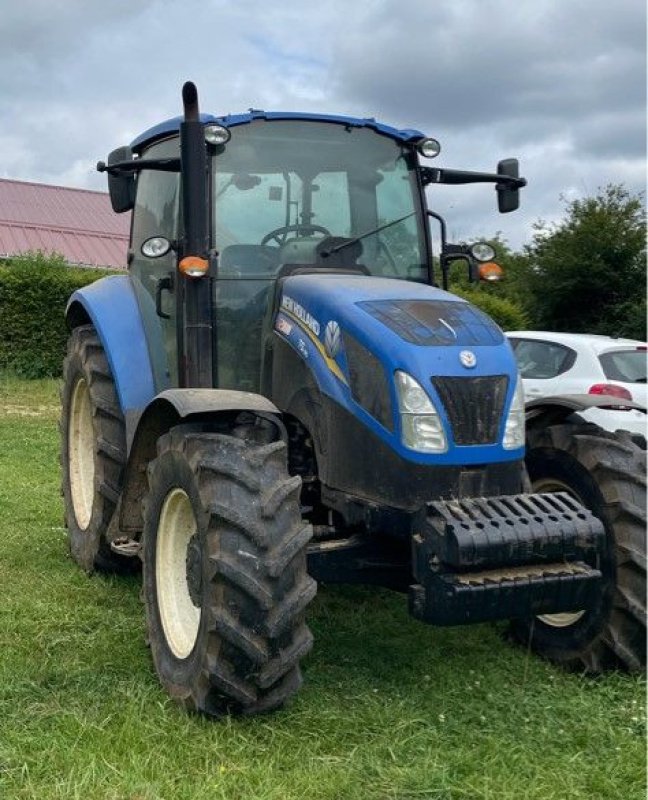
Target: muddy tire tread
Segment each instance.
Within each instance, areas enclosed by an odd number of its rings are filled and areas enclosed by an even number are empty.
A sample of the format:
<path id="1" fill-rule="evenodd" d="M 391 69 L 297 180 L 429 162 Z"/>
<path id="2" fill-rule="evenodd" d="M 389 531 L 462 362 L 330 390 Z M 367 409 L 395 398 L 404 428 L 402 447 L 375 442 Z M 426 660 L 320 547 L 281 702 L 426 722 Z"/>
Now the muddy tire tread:
<path id="1" fill-rule="evenodd" d="M 214 716 L 231 713 L 249 715 L 275 710 L 286 702 L 301 686 L 300 661 L 310 650 L 313 641 L 304 619 L 306 607 L 315 594 L 316 584 L 306 572 L 306 546 L 313 532 L 301 522 L 297 482 L 286 474 L 287 451 L 283 441 L 260 445 L 225 434 L 186 430 L 186 426 L 159 438 L 157 458 L 149 467 L 150 494 L 145 504 L 144 579 L 149 637 L 159 678 L 172 696 L 180 697 L 186 708 Z M 196 520 L 205 544 L 207 588 L 203 588 L 201 631 L 191 656 L 196 662 L 181 684 L 174 683 L 172 663 L 156 611 L 154 598 L 153 551 L 152 537 L 161 500 L 155 487 L 163 484 L 162 472 L 175 459 L 185 464 L 192 473 L 200 502 Z M 290 557 L 282 560 L 281 553 L 288 552 Z"/>
<path id="2" fill-rule="evenodd" d="M 646 622 L 646 454 L 629 435 L 610 433 L 588 423 L 566 423 L 528 432 L 527 464 L 533 481 L 535 462 L 558 453 L 571 458 L 587 471 L 598 492 L 598 509 L 591 509 L 603 519 L 608 539 L 608 551 L 612 560 L 609 610 L 597 636 L 579 651 L 563 652 L 550 650 L 544 654 L 571 668 L 589 673 L 597 673 L 612 669 L 636 671 L 645 669 Z"/>
<path id="3" fill-rule="evenodd" d="M 61 438 L 62 493 L 65 507 L 65 524 L 68 529 L 70 553 L 73 559 L 89 574 L 95 571 L 118 573 L 129 573 L 138 568 L 137 560 L 123 557 L 113 552 L 106 539 L 106 533 L 119 500 L 126 462 L 126 441 L 125 422 L 120 407 L 115 385 L 106 356 L 95 328 L 91 324 L 74 328 L 69 338 L 67 352 L 63 367 L 63 385 L 61 391 L 62 412 L 59 427 Z M 95 437 L 95 489 L 91 519 L 86 531 L 82 531 L 77 524 L 72 503 L 68 462 L 69 407 L 74 386 L 79 377 L 84 377 L 89 391 Z"/>

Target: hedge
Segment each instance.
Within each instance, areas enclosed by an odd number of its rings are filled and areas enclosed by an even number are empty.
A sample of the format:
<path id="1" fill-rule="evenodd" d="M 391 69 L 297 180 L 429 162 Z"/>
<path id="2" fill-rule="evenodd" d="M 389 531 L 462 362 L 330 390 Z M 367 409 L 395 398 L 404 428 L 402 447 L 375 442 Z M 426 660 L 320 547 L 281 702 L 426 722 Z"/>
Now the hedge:
<path id="1" fill-rule="evenodd" d="M 509 299 L 488 294 L 477 288 L 451 287 L 451 291 L 478 307 L 494 320 L 503 330 L 522 330 L 528 327 L 528 319 L 524 311 L 517 305 Z"/>
<path id="2" fill-rule="evenodd" d="M 69 267 L 62 256 L 28 253 L 0 264 L 0 369 L 8 369 L 24 377 L 32 378 L 60 376 L 68 333 L 64 317 L 65 308 L 70 295 L 77 289 L 111 273 L 106 269 L 78 268 Z M 511 301 L 481 292 L 478 288 L 453 287 L 454 292 L 479 307 L 495 320 L 504 330 L 525 329 L 527 322 L 524 312 Z"/>
<path id="3" fill-rule="evenodd" d="M 0 263 L 0 369 L 10 370 L 23 377 L 32 378 L 60 376 L 68 334 L 64 316 L 66 304 L 71 294 L 77 289 L 111 273 L 105 269 L 89 268 L 76 268 L 68 266 L 63 257 L 58 255 L 47 255 L 40 252 L 21 255 Z"/>

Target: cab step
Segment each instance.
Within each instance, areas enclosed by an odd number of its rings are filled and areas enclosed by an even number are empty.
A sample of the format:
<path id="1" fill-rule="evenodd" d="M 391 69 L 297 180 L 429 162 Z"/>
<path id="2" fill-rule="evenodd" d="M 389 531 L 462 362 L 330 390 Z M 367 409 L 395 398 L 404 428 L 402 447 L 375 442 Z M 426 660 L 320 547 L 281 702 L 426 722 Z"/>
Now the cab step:
<path id="1" fill-rule="evenodd" d="M 109 542 L 110 548 L 113 552 L 125 557 L 138 557 L 141 549 L 141 542 L 124 536 Z"/>

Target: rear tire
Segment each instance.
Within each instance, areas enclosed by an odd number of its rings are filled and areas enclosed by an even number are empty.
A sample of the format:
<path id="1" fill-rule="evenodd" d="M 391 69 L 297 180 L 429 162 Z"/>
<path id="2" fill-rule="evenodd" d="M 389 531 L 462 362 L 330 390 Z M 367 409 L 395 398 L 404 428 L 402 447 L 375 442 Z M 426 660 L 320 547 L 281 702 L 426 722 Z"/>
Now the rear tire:
<path id="1" fill-rule="evenodd" d="M 645 668 L 646 648 L 646 455 L 626 433 L 611 434 L 591 424 L 564 424 L 529 431 L 526 462 L 533 489 L 537 491 L 568 491 L 603 521 L 606 533 L 606 550 L 598 567 L 603 573 L 603 590 L 595 608 L 570 613 L 545 616 L 513 623 L 513 634 L 540 654 L 567 667 L 594 674 L 619 667 L 633 672 Z"/>
<path id="2" fill-rule="evenodd" d="M 128 559 L 113 552 L 105 537 L 120 495 L 126 458 L 125 425 L 112 375 L 101 343 L 93 326 L 85 325 L 74 329 L 68 340 L 67 355 L 64 362 L 61 398 L 62 411 L 60 424 L 61 442 L 62 491 L 65 508 L 65 523 L 68 529 L 70 553 L 75 561 L 88 573 L 98 570 L 109 572 L 132 572 L 137 566 L 137 559 Z"/>
<path id="3" fill-rule="evenodd" d="M 186 708 L 213 716 L 260 713 L 280 708 L 301 686 L 300 661 L 309 651 L 313 640 L 304 620 L 305 609 L 316 593 L 316 584 L 306 572 L 306 546 L 311 536 L 311 527 L 302 521 L 299 506 L 300 479 L 287 476 L 285 443 L 278 441 L 262 444 L 250 440 L 178 426 L 158 440 L 158 455 L 149 468 L 149 493 L 146 501 L 143 543 L 143 587 L 149 638 L 155 669 L 166 691 Z"/>

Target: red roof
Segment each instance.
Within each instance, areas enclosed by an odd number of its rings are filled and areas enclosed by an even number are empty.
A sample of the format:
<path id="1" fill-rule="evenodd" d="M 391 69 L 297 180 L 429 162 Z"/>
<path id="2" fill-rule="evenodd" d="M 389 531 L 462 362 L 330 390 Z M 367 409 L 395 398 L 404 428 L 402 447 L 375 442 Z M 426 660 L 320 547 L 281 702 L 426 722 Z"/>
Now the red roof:
<path id="1" fill-rule="evenodd" d="M 125 268 L 130 226 L 130 213 L 114 214 L 107 193 L 4 179 L 0 179 L 0 258 L 30 251 L 57 252 L 72 264 Z"/>

